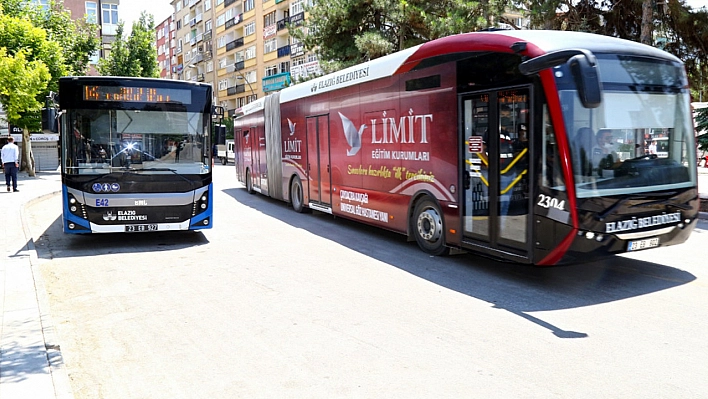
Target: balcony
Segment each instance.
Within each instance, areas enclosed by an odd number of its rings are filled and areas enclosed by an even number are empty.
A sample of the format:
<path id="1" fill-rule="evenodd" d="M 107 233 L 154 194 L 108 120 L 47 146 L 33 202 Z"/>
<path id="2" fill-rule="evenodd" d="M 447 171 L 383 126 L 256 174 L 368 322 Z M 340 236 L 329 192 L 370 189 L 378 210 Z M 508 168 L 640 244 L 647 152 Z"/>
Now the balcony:
<path id="1" fill-rule="evenodd" d="M 232 95 L 245 92 L 245 84 L 241 84 L 243 85 L 238 85 L 227 88 L 227 95 Z"/>
<path id="2" fill-rule="evenodd" d="M 288 46 L 281 47 L 277 49 L 277 56 L 278 58 L 290 55 L 290 45 L 286 45 Z"/>
<path id="3" fill-rule="evenodd" d="M 209 31 L 204 32 L 203 36 L 203 40 L 208 41 L 212 39 L 212 30 L 207 30 Z"/>
<path id="4" fill-rule="evenodd" d="M 226 30 L 242 22 L 243 20 L 243 14 L 240 14 L 236 16 L 225 22 L 224 29 Z"/>
<path id="5" fill-rule="evenodd" d="M 202 73 L 197 76 L 197 81 L 201 82 L 205 81 L 205 75 L 206 74 Z"/>
<path id="6" fill-rule="evenodd" d="M 244 39 L 242 38 L 240 38 L 226 44 L 226 51 L 229 51 L 240 47 L 244 45 Z"/>
<path id="7" fill-rule="evenodd" d="M 287 28 L 287 24 L 289 23 L 289 18 L 285 18 L 280 20 L 276 22 L 277 27 L 277 31 L 279 31 Z"/>
<path id="8" fill-rule="evenodd" d="M 290 85 L 291 83 L 291 77 L 289 72 L 284 72 L 286 73 L 282 73 L 266 77 L 262 79 L 263 92 L 268 92 L 280 90 Z"/>
<path id="9" fill-rule="evenodd" d="M 238 61 L 233 64 L 234 66 L 234 70 L 237 71 L 242 70 L 245 68 L 244 61 Z"/>
<path id="10" fill-rule="evenodd" d="M 303 43 L 294 43 L 290 45 L 290 50 L 291 56 L 295 57 L 299 56 L 304 55 L 305 51 L 305 49 Z"/>
<path id="11" fill-rule="evenodd" d="M 224 3 L 224 8 L 227 7 L 232 4 L 236 2 L 236 0 L 225 0 Z"/>
<path id="12" fill-rule="evenodd" d="M 293 25 L 295 26 L 299 26 L 303 24 L 304 20 L 304 12 L 300 12 L 300 13 L 294 15 L 289 18 L 289 22 Z"/>

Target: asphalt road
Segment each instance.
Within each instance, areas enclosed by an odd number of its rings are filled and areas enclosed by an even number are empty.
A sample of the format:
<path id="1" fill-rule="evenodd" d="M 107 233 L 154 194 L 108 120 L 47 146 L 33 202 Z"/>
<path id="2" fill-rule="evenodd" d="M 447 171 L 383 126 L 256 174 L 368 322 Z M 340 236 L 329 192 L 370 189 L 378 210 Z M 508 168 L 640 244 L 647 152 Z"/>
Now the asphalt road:
<path id="1" fill-rule="evenodd" d="M 708 289 L 702 249 L 708 247 L 708 225 L 701 221 L 688 243 L 582 265 L 545 269 L 506 264 L 468 255 L 441 258 L 427 256 L 400 236 L 322 214 L 297 214 L 284 204 L 258 195 L 248 195 L 235 180 L 233 165 L 215 167 L 215 228 L 200 233 L 70 236 L 61 233 L 59 196 L 33 204 L 31 224 L 62 352 L 76 398 L 428 398 L 705 398 L 708 394 Z"/>

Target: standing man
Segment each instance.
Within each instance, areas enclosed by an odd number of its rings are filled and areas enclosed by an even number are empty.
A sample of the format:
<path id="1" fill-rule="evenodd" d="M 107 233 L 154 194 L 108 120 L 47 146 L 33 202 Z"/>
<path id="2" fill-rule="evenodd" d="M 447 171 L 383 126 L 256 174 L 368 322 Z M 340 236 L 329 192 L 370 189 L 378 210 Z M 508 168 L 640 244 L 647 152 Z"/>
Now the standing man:
<path id="1" fill-rule="evenodd" d="M 14 143 L 14 139 L 11 135 L 8 139 L 8 143 L 0 149 L 0 156 L 3 164 L 7 189 L 8 193 L 10 190 L 10 184 L 12 180 L 13 191 L 18 193 L 17 184 L 17 177 L 19 166 L 19 147 Z"/>

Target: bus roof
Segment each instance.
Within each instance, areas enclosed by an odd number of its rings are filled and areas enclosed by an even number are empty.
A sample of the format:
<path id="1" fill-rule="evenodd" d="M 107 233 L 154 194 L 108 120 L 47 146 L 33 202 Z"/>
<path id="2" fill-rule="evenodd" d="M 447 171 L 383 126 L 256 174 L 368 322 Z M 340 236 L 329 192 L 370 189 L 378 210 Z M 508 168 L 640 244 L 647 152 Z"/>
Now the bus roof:
<path id="1" fill-rule="evenodd" d="M 520 41 L 527 42 L 527 55 L 534 57 L 550 52 L 563 49 L 578 48 L 586 49 L 596 53 L 611 52 L 649 56 L 679 62 L 678 58 L 661 50 L 639 43 L 607 36 L 580 32 L 537 30 L 503 30 L 505 31 L 476 32 L 453 35 L 435 40 L 366 62 L 283 89 L 280 93 L 280 103 L 283 103 L 398 74 L 407 72 L 414 68 L 423 60 L 444 54 L 493 51 L 512 53 L 511 45 Z M 263 109 L 265 99 L 260 99 L 242 108 L 244 115 Z"/>

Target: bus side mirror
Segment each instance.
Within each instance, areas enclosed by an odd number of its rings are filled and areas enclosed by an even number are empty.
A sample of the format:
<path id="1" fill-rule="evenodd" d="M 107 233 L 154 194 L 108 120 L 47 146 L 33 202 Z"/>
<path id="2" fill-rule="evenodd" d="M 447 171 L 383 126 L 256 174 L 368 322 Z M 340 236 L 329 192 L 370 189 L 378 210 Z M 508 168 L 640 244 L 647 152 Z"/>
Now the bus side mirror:
<path id="1" fill-rule="evenodd" d="M 523 61 L 519 66 L 519 70 L 522 74 L 527 76 L 535 74 L 542 70 L 552 68 L 562 64 L 566 63 L 570 69 L 577 87 L 581 102 L 585 108 L 597 108 L 601 102 L 601 86 L 598 71 L 597 60 L 593 53 L 585 49 L 567 49 L 548 53 L 534 58 Z M 520 48 L 520 44 L 515 43 L 513 47 Z"/>
<path id="2" fill-rule="evenodd" d="M 582 104 L 585 108 L 597 108 L 601 103 L 601 86 L 597 69 L 597 63 L 591 63 L 585 55 L 577 55 L 570 58 L 567 63 L 570 69 L 577 87 L 579 96 Z"/>
<path id="3" fill-rule="evenodd" d="M 41 130 L 45 133 L 58 133 L 57 113 L 55 107 L 48 107 L 42 108 L 41 117 Z"/>

